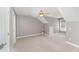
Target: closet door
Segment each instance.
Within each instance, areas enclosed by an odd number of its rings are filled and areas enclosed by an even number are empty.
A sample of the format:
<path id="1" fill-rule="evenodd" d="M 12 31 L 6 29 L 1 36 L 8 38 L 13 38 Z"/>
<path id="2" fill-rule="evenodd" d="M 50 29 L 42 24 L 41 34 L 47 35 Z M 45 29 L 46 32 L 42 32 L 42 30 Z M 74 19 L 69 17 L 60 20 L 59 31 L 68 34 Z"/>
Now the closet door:
<path id="1" fill-rule="evenodd" d="M 9 39 L 10 35 L 9 30 L 9 7 L 0 7 L 0 52 L 5 52 L 9 51 Z M 3 46 L 3 47 L 2 48 L 2 46 Z"/>

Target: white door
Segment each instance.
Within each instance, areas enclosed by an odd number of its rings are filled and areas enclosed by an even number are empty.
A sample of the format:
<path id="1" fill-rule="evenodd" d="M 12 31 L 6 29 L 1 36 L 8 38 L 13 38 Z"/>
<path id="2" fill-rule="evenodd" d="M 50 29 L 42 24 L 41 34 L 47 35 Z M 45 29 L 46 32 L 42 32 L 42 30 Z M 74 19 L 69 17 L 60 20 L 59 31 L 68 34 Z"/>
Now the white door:
<path id="1" fill-rule="evenodd" d="M 9 29 L 9 7 L 0 7 L 0 45 L 3 44 L 7 43 L 6 44 L 1 50 L 0 48 L 1 53 L 2 51 L 5 52 L 9 51 L 9 36 L 10 38 L 9 34 L 10 36 Z"/>

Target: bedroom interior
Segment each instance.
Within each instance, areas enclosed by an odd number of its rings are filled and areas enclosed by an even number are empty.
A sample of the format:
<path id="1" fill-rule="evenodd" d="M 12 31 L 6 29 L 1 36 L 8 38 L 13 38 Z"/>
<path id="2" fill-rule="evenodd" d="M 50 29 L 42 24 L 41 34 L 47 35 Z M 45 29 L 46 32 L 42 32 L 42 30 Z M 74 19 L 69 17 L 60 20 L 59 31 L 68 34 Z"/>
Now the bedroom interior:
<path id="1" fill-rule="evenodd" d="M 79 31 L 78 33 L 79 28 L 77 26 L 79 25 L 79 21 L 78 18 L 79 20 L 78 14 L 79 16 L 79 10 L 78 12 L 79 8 L 77 7 L 78 8 L 72 7 L 0 7 L 0 16 L 1 14 L 0 18 L 4 20 L 2 21 L 1 19 L 0 23 L 1 21 L 0 25 L 1 23 L 0 29 L 1 27 L 0 33 L 1 31 L 0 38 L 0 45 L 1 47 L 0 51 L 7 52 L 7 51 L 12 52 L 75 52 L 79 51 L 79 44 L 78 40 L 79 41 L 78 37 Z M 7 29 L 8 30 L 3 30 L 3 29 Z M 4 18 L 3 16 L 4 14 Z M 7 34 L 8 32 L 8 36 Z"/>

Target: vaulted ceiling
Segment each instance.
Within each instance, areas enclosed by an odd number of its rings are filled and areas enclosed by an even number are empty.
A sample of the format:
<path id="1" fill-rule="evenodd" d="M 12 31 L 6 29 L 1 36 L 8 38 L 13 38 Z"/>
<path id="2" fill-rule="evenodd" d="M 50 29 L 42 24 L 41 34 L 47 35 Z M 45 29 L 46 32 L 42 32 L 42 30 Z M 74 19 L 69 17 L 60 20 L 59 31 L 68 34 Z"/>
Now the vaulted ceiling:
<path id="1" fill-rule="evenodd" d="M 64 17 L 65 20 L 70 21 L 79 21 L 79 7 L 14 7 L 15 13 L 18 15 L 28 16 L 28 15 L 36 17 L 40 17 L 39 16 L 38 14 L 40 10 L 42 10 L 48 13 L 48 15 L 47 16 L 59 18 L 60 17 Z"/>
<path id="2" fill-rule="evenodd" d="M 43 11 L 48 13 L 48 16 L 57 17 L 61 17 L 62 16 L 60 12 L 57 7 L 14 7 L 14 9 L 17 15 L 22 15 L 26 16 L 29 15 L 34 16 L 38 16 L 39 11 L 42 10 L 43 10 Z"/>
<path id="3" fill-rule="evenodd" d="M 60 9 L 63 16 L 66 21 L 79 21 L 79 7 L 60 7 L 62 8 L 58 8 Z"/>
<path id="4" fill-rule="evenodd" d="M 49 23 L 55 21 L 53 20 L 57 20 L 52 18 L 57 18 L 62 17 L 62 15 L 57 7 L 14 7 L 14 8 L 16 15 L 29 16 L 35 17 L 41 21 L 43 23 Z M 39 14 L 40 10 L 42 10 L 47 13 L 47 17 L 39 17 L 40 15 Z M 53 19 L 50 19 L 51 18 Z"/>
<path id="5" fill-rule="evenodd" d="M 26 7 L 14 7 L 15 12 L 17 15 L 21 15 L 25 16 L 30 15 L 32 11 L 31 12 L 32 8 Z"/>

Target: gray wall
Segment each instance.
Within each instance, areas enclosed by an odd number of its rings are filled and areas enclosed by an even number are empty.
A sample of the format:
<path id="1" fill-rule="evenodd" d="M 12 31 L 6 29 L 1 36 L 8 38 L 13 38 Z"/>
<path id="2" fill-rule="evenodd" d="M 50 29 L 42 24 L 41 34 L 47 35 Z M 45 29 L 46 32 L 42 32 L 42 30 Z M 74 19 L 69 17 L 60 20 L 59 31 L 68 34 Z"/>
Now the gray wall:
<path id="1" fill-rule="evenodd" d="M 49 28 L 51 25 L 54 29 L 54 32 L 58 32 L 56 28 L 55 28 L 57 20 L 56 18 L 50 17 L 44 17 L 48 22 L 48 23 L 44 25 L 44 27 L 45 33 L 49 34 Z"/>
<path id="2" fill-rule="evenodd" d="M 16 34 L 17 37 L 22 36 L 31 35 L 32 34 L 41 33 L 43 30 L 43 24 L 37 19 L 31 16 L 17 16 L 17 22 L 16 20 L 17 24 L 16 22 L 17 28 L 16 30 L 17 34 L 16 32 L 17 36 Z"/>
<path id="3" fill-rule="evenodd" d="M 71 21 L 73 22 L 68 22 L 67 25 L 67 40 L 74 43 L 79 45 L 79 21 L 73 21 L 75 22 Z M 71 40 L 68 39 L 71 38 Z"/>
<path id="4" fill-rule="evenodd" d="M 44 32 L 47 34 L 49 34 L 49 25 L 48 24 L 44 24 Z"/>
<path id="5" fill-rule="evenodd" d="M 76 44 L 79 44 L 79 8 L 77 7 L 63 7 L 61 8 L 62 14 L 67 22 L 66 26 L 67 24 L 67 40 Z"/>

